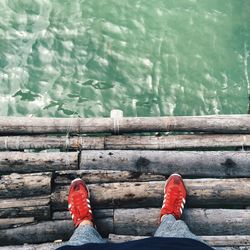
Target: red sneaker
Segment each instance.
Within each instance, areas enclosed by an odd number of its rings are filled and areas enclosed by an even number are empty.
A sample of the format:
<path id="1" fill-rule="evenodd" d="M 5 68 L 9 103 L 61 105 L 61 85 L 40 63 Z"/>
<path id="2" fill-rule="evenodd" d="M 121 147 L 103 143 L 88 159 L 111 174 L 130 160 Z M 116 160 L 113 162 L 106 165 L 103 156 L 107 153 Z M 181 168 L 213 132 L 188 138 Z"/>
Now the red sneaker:
<path id="1" fill-rule="evenodd" d="M 162 217 L 162 216 L 168 214 L 172 214 L 178 220 L 181 216 L 183 212 L 185 201 L 186 203 L 186 189 L 183 181 L 181 176 L 178 174 L 172 174 L 168 179 L 165 184 L 164 191 L 164 196 L 163 205 L 161 209 L 160 216 L 160 221 Z"/>
<path id="2" fill-rule="evenodd" d="M 76 227 L 84 220 L 88 220 L 92 222 L 93 224 L 93 216 L 90 204 L 90 199 L 89 201 L 90 194 L 88 189 L 85 183 L 79 178 L 75 179 L 71 182 L 71 184 L 68 199 L 68 208 L 71 214 L 73 222 Z"/>

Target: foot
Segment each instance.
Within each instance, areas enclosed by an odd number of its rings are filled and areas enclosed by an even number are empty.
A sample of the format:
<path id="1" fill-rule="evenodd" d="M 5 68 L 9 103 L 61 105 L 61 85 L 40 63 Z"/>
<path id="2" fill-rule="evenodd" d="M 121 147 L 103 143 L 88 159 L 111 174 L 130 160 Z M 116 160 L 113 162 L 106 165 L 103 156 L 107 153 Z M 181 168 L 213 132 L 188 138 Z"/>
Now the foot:
<path id="1" fill-rule="evenodd" d="M 85 183 L 79 178 L 75 179 L 71 182 L 71 184 L 68 199 L 68 208 L 71 214 L 73 222 L 76 227 L 84 221 L 89 221 L 93 223 L 93 216 L 90 204 L 90 199 L 89 201 L 90 194 L 88 189 Z"/>
<path id="2" fill-rule="evenodd" d="M 168 179 L 165 184 L 164 191 L 164 196 L 163 205 L 161 209 L 160 216 L 160 221 L 163 215 L 171 214 L 178 220 L 181 216 L 183 212 L 185 201 L 186 203 L 186 189 L 183 181 L 181 176 L 178 174 L 172 174 Z"/>

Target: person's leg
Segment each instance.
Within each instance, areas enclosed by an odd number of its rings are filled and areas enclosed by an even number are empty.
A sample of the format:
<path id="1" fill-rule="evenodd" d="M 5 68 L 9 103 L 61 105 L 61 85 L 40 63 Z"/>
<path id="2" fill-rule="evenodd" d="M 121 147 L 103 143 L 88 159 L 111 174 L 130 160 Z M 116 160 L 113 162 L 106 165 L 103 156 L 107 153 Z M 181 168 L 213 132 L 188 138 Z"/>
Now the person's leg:
<path id="1" fill-rule="evenodd" d="M 106 242 L 97 231 L 93 226 L 89 225 L 85 225 L 81 226 L 81 224 L 75 231 L 73 235 L 72 235 L 70 239 L 66 244 L 67 245 L 75 246 L 90 243 L 106 243 Z"/>
<path id="2" fill-rule="evenodd" d="M 71 245 L 75 246 L 90 243 L 106 243 L 99 234 L 94 227 L 93 215 L 92 210 L 90 204 L 90 194 L 88 189 L 85 183 L 81 179 L 77 178 L 78 179 L 73 180 L 71 184 L 68 199 L 68 207 L 71 214 L 73 222 L 76 228 L 74 233 L 70 239 L 65 245 Z"/>
<path id="3" fill-rule="evenodd" d="M 165 184 L 164 189 L 164 198 L 162 207 L 160 213 L 160 219 L 161 223 L 159 227 L 156 231 L 154 235 L 156 237 L 170 237 L 185 238 L 189 238 L 201 241 L 199 237 L 190 232 L 189 228 L 187 226 L 184 221 L 180 220 L 183 212 L 184 207 L 186 200 L 186 189 L 183 181 L 180 175 L 176 174 L 172 174 L 168 179 Z"/>
<path id="4" fill-rule="evenodd" d="M 194 240 L 202 241 L 199 237 L 193 234 L 189 229 L 185 222 L 181 220 L 176 220 L 176 219 L 173 215 L 169 214 L 170 215 L 164 215 L 162 218 L 161 224 L 160 225 L 156 231 L 154 235 L 154 237 L 168 237 L 185 238 L 196 239 Z"/>

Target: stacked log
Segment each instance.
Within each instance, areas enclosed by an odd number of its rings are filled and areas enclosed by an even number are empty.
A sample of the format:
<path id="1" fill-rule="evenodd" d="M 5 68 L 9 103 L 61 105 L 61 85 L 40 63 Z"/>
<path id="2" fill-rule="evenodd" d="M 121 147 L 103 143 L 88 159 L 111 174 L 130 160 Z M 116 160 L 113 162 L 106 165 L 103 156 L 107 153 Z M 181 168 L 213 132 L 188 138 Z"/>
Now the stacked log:
<path id="1" fill-rule="evenodd" d="M 14 135 L 37 134 L 61 134 L 59 133 L 67 134 L 74 133 L 78 134 L 87 133 L 112 133 L 116 134 L 123 133 L 150 132 L 164 132 L 175 131 L 194 132 L 227 133 L 246 134 L 250 132 L 250 115 L 219 115 L 213 116 L 193 116 L 159 117 L 121 117 L 99 118 L 40 118 L 34 117 L 1 117 L 0 122 L 0 135 Z"/>
<path id="2" fill-rule="evenodd" d="M 250 230 L 249 226 L 250 220 L 250 212 L 244 209 L 187 209 L 184 215 L 184 219 L 194 234 L 201 235 L 250 235 Z M 99 210 L 99 216 L 96 216 L 97 229 L 106 237 L 109 233 L 127 235 L 143 235 L 152 236 L 156 229 L 159 216 L 159 208 L 137 208 L 132 209 L 121 209 Z M 12 244 L 35 243 L 50 242 L 58 239 L 67 240 L 73 232 L 74 229 L 72 221 L 66 218 L 57 214 L 54 218 L 54 221 L 42 222 L 32 225 L 23 225 L 25 226 L 9 229 L 1 230 L 0 240 L 1 244 Z M 62 218 L 60 220 L 55 218 Z"/>
<path id="3" fill-rule="evenodd" d="M 246 134 L 242 135 L 229 134 L 231 135 L 223 134 L 216 135 L 210 134 L 170 135 L 160 135 L 151 135 L 149 136 L 145 135 L 141 136 L 135 135 L 130 135 L 112 136 L 103 135 L 99 137 L 93 137 L 81 135 L 75 136 L 68 135 L 46 136 L 33 135 L 27 136 L 4 136 L 0 137 L 0 150 L 11 150 L 15 151 L 29 149 L 38 149 L 42 150 L 53 149 L 59 149 L 63 151 L 72 150 L 162 150 L 185 149 L 187 150 L 217 148 L 215 149 L 226 148 L 233 148 L 237 147 L 242 148 L 250 146 L 250 135 Z"/>
<path id="4" fill-rule="evenodd" d="M 112 241 L 125 241 L 134 237 L 147 237 L 152 236 L 158 225 L 159 213 L 162 202 L 164 184 L 167 177 L 174 172 L 180 173 L 184 178 L 188 193 L 187 206 L 183 218 L 193 232 L 202 236 L 205 241 L 221 250 L 233 250 L 232 246 L 250 246 L 250 202 L 250 152 L 242 150 L 250 146 L 250 116 L 238 115 L 234 116 L 134 118 L 124 118 L 120 115 L 109 118 L 75 118 L 71 119 L 59 118 L 48 119 L 42 118 L 0 118 L 0 180 L 0 245 L 31 244 L 52 242 L 56 240 L 67 240 L 72 234 L 74 230 L 70 215 L 67 211 L 67 198 L 70 182 L 75 178 L 80 177 L 88 184 L 98 230 L 106 238 L 110 233 Z M 125 135 L 127 132 L 162 132 L 162 134 Z M 46 245 L 35 246 L 35 249 L 48 249 L 54 245 Z M 188 132 L 191 134 L 165 134 L 169 132 Z M 27 250 L 31 246 L 26 245 L 23 249 Z"/>
<path id="5" fill-rule="evenodd" d="M 78 153 L 74 152 L 57 152 L 39 153 L 17 152 L 0 152 L 0 174 L 7 173 L 27 173 L 55 171 L 57 170 L 78 169 Z"/>
<path id="6" fill-rule="evenodd" d="M 250 151 L 151 151 L 137 150 L 139 151 L 129 150 L 86 150 L 81 153 L 80 169 L 96 169 L 117 170 L 117 166 L 119 166 L 119 170 L 134 171 L 132 172 L 162 174 L 168 176 L 175 172 L 177 172 L 186 177 L 227 177 L 250 177 L 250 171 L 249 165 L 250 161 Z"/>

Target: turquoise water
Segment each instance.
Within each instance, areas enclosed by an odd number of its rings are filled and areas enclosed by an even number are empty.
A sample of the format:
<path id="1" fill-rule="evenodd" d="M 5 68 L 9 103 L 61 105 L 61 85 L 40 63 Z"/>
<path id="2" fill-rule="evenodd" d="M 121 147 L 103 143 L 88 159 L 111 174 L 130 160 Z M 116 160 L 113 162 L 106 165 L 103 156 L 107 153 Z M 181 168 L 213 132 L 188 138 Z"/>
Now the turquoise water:
<path id="1" fill-rule="evenodd" d="M 27 115 L 60 117 L 77 116 L 85 117 L 100 116 L 108 116 L 111 109 L 118 108 L 123 110 L 126 116 L 192 115 L 248 113 L 248 97 L 250 90 L 250 56 L 250 0 L 102 0 L 0 0 L 0 115 L 15 116 Z"/>

